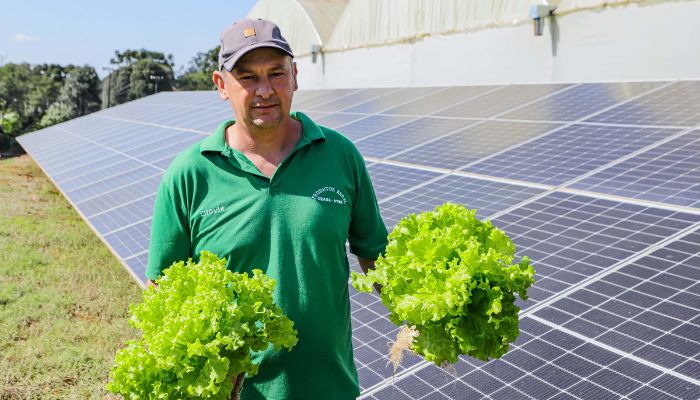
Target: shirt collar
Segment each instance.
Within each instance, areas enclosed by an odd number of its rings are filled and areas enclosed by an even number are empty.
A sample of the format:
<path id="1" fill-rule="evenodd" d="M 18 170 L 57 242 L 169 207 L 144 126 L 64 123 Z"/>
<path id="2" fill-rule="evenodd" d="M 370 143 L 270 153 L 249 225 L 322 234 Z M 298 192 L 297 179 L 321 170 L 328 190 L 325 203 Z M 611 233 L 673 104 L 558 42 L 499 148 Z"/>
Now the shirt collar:
<path id="1" fill-rule="evenodd" d="M 217 127 L 215 131 L 202 141 L 200 145 L 200 152 L 216 152 L 223 153 L 227 150 L 228 146 L 225 139 L 225 132 L 228 127 L 236 122 L 234 119 L 229 119 L 224 121 Z M 321 128 L 317 125 L 307 116 L 300 112 L 296 111 L 291 113 L 291 117 L 301 122 L 303 127 L 302 134 L 302 140 L 308 142 L 325 141 L 325 136 Z"/>

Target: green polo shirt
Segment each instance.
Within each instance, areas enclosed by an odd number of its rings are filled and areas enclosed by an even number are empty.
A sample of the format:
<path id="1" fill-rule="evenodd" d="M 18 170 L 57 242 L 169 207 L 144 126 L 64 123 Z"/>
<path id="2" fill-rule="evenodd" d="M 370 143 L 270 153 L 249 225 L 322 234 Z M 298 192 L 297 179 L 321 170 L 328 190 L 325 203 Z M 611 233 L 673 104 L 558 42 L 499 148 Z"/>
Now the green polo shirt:
<path id="1" fill-rule="evenodd" d="M 387 232 L 382 221 L 373 188 L 362 157 L 350 141 L 335 131 L 317 125 L 302 113 L 295 112 L 291 115 L 303 124 L 303 135 L 294 149 L 279 166 L 271 178 L 266 177 L 241 153 L 230 148 L 225 141 L 225 129 L 236 121 L 224 121 L 212 135 L 189 148 L 176 158 L 163 176 L 154 208 L 147 277 L 155 280 L 171 262 L 192 257 L 196 261 L 202 249 L 227 258 L 229 270 L 240 272 L 260 268 L 277 282 L 274 294 L 275 301 L 294 322 L 299 342 L 290 352 L 269 350 L 255 355 L 260 364 L 259 374 L 246 380 L 242 394 L 244 400 L 259 399 L 338 400 L 355 399 L 359 394 L 357 375 L 353 358 L 348 287 L 349 268 L 345 248 L 346 239 L 350 244 L 351 252 L 363 258 L 375 258 L 386 248 Z"/>

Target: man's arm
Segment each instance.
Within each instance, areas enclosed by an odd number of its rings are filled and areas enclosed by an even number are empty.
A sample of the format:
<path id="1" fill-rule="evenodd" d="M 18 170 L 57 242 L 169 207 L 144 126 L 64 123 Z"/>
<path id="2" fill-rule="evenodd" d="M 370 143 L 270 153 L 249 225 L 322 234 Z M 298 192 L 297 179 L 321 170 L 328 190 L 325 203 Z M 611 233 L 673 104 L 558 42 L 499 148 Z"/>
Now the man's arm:
<path id="1" fill-rule="evenodd" d="M 377 260 L 363 258 L 358 256 L 357 258 L 359 263 L 362 270 L 366 275 L 369 270 L 373 270 L 375 267 L 375 261 Z M 376 283 L 375 282 L 374 287 L 378 294 L 381 294 L 381 289 L 382 289 L 381 285 L 380 285 Z"/>
<path id="2" fill-rule="evenodd" d="M 368 271 L 375 268 L 375 260 L 373 259 L 369 259 L 363 258 L 358 256 L 357 258 L 361 268 L 366 275 Z"/>
<path id="3" fill-rule="evenodd" d="M 174 262 L 186 260 L 192 256 L 189 231 L 188 214 L 185 197 L 182 193 L 185 189 L 185 179 L 176 177 L 170 170 L 164 174 L 155 200 L 151 225 L 151 232 L 146 273 L 148 287 L 154 286 L 156 279 L 161 276 L 164 269 L 170 266 Z"/>

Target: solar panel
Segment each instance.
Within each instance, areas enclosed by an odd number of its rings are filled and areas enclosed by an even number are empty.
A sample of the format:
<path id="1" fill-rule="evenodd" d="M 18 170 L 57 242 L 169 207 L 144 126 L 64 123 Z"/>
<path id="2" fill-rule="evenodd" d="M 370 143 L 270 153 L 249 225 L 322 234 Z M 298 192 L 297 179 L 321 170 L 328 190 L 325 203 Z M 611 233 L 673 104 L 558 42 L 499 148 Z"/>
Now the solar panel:
<path id="1" fill-rule="evenodd" d="M 385 94 L 396 91 L 396 89 L 377 88 L 379 89 L 367 89 L 342 97 L 338 99 L 326 102 L 310 108 L 310 110 L 331 112 L 338 111 L 341 109 L 350 107 L 364 102 L 370 100 L 370 101 Z"/>
<path id="2" fill-rule="evenodd" d="M 382 158 L 387 157 L 398 152 L 407 150 L 415 146 L 419 146 L 426 141 L 463 128 L 475 122 L 453 119 L 447 119 L 426 117 L 414 120 L 410 122 L 382 132 L 380 134 L 358 139 L 356 143 L 363 155 L 373 157 Z"/>
<path id="3" fill-rule="evenodd" d="M 354 141 L 375 135 L 386 130 L 413 120 L 411 117 L 377 115 L 373 115 L 358 119 L 337 128 L 342 132 L 342 134 Z"/>
<path id="4" fill-rule="evenodd" d="M 95 229 L 100 233 L 104 235 L 118 230 L 126 226 L 132 225 L 150 218 L 152 214 L 153 207 L 156 195 L 152 194 L 146 197 L 141 198 L 114 208 L 108 209 L 93 215 L 89 219 Z"/>
<path id="5" fill-rule="evenodd" d="M 550 95 L 571 86 L 567 84 L 539 84 L 537 85 L 513 85 L 488 93 L 482 95 L 474 99 L 458 104 L 436 113 L 436 116 L 489 118 L 510 110 L 537 100 L 544 96 Z"/>
<path id="6" fill-rule="evenodd" d="M 647 92 L 663 84 L 659 82 L 641 82 L 637 83 L 590 83 L 577 85 L 569 90 L 554 94 L 543 99 L 499 116 L 499 118 L 510 119 L 552 121 L 574 121 Z"/>
<path id="7" fill-rule="evenodd" d="M 157 174 L 141 180 L 119 187 L 114 188 L 91 198 L 76 203 L 76 206 L 88 219 L 96 214 L 103 212 L 145 197 L 156 192 L 161 179 L 161 174 Z"/>
<path id="8" fill-rule="evenodd" d="M 685 82 L 678 82 L 635 100 L 618 106 L 608 111 L 592 117 L 588 121 L 593 122 L 638 125 L 660 125 L 693 127 L 700 124 L 700 81 L 687 81 Z"/>
<path id="9" fill-rule="evenodd" d="M 146 145 L 133 150 L 134 156 L 147 163 L 153 163 L 172 156 L 179 153 L 202 139 L 202 137 L 198 135 L 183 135 L 179 137 L 173 137 L 169 140 L 174 143 L 168 144 L 164 144 L 163 147 L 159 147 L 151 145 Z"/>
<path id="10" fill-rule="evenodd" d="M 326 93 L 326 90 L 322 89 L 313 89 L 311 90 L 303 90 L 295 92 L 293 99 L 294 103 L 294 107 L 296 110 L 296 104 L 302 101 L 310 99 Z"/>
<path id="11" fill-rule="evenodd" d="M 429 142 L 395 156 L 389 157 L 391 159 L 416 164 L 451 169 L 458 169 L 470 163 L 492 155 L 510 147 L 563 126 L 554 124 L 496 121 L 485 121 L 449 135 L 434 141 Z"/>
<path id="12" fill-rule="evenodd" d="M 118 170 L 114 172 L 114 175 L 109 176 L 104 179 L 95 181 L 83 186 L 70 191 L 64 191 L 64 193 L 72 202 L 76 203 L 102 194 L 117 187 L 124 186 L 137 181 L 155 176 L 162 173 L 163 169 L 153 167 L 144 165 L 138 168 L 127 171 Z"/>
<path id="13" fill-rule="evenodd" d="M 558 185 L 587 173 L 609 162 L 643 148 L 678 132 L 672 129 L 587 125 L 573 124 L 536 140 L 475 164 L 464 169 L 465 171 L 546 184 Z"/>
<path id="14" fill-rule="evenodd" d="M 449 371 L 408 355 L 396 373 L 387 364 L 388 343 L 393 341 L 398 328 L 389 322 L 386 310 L 375 294 L 358 293 L 350 286 L 355 356 L 363 399 L 660 399 L 700 399 L 700 160 L 700 81 L 562 84 L 383 89 L 346 89 L 301 91 L 295 94 L 294 107 L 352 139 L 369 162 L 368 167 L 385 222 L 390 229 L 407 213 L 429 210 L 448 200 L 477 209 L 479 218 L 490 218 L 514 240 L 520 254 L 532 258 L 538 275 L 527 302 L 521 302 L 521 334 L 508 355 L 487 363 L 464 357 Z M 20 142 L 136 278 L 145 280 L 152 202 L 163 172 L 180 151 L 200 140 L 233 112 L 215 91 L 161 93 L 72 120 L 19 138 Z M 353 257 L 349 267 L 360 270 Z"/>
<path id="15" fill-rule="evenodd" d="M 145 277 L 147 265 L 148 255 L 146 249 L 140 253 L 137 253 L 129 257 L 124 258 L 125 262 L 134 276 L 138 279 L 144 279 L 141 277 Z"/>
<path id="16" fill-rule="evenodd" d="M 671 141 L 667 142 L 627 160 L 570 185 L 574 188 L 623 196 L 700 208 L 700 130 L 695 130 L 687 133 Z"/>
<path id="17" fill-rule="evenodd" d="M 469 208 L 477 210 L 477 217 L 483 219 L 543 192 L 545 190 L 529 187 L 477 179 L 469 177 L 454 175 L 448 175 L 416 188 L 397 197 L 380 200 L 380 207 L 387 227 L 392 228 L 406 215 L 431 210 L 445 202 L 451 202 L 464 205 Z"/>
<path id="18" fill-rule="evenodd" d="M 388 352 L 389 344 L 395 339 L 398 328 L 389 321 L 386 310 L 377 297 L 371 294 L 357 292 L 350 285 L 350 295 L 352 315 L 353 335 L 353 348 L 356 353 L 355 357 L 360 387 L 363 390 L 391 378 L 394 373 L 393 367 L 388 365 L 385 356 Z M 421 362 L 420 357 L 408 355 L 403 361 L 397 372 L 405 371 Z"/>
<path id="19" fill-rule="evenodd" d="M 486 363 L 476 360 L 460 359 L 451 373 L 429 364 L 418 365 L 416 372 L 396 376 L 389 382 L 371 387 L 363 398 L 381 400 L 389 398 L 453 399 L 474 398 L 507 399 L 559 399 L 563 398 L 584 399 L 613 399 L 625 397 L 642 399 L 661 398 L 668 392 L 679 396 L 674 398 L 690 398 L 700 391 L 700 386 L 686 381 L 669 372 L 665 368 L 636 359 L 630 359 L 604 346 L 600 346 L 576 335 L 567 333 L 533 318 L 525 318 L 521 323 L 521 335 L 511 351 L 501 359 Z"/>
<path id="20" fill-rule="evenodd" d="M 346 112 L 370 114 L 375 113 L 379 113 L 388 109 L 393 108 L 401 104 L 407 103 L 426 96 L 443 88 L 427 87 L 425 88 L 405 88 L 391 92 L 383 96 L 354 105 L 341 111 Z"/>
<path id="21" fill-rule="evenodd" d="M 405 190 L 413 188 L 418 185 L 441 175 L 441 173 L 427 170 L 399 166 L 387 164 L 374 164 L 367 167 L 374 187 L 377 199 L 381 202 L 389 197 L 397 194 Z"/>
<path id="22" fill-rule="evenodd" d="M 322 125 L 332 129 L 337 129 L 338 127 L 359 119 L 364 118 L 364 115 L 354 114 L 331 113 L 319 118 L 316 122 Z M 307 115 L 311 117 L 308 113 Z"/>
<path id="23" fill-rule="evenodd" d="M 548 307 L 537 311 L 535 315 L 545 320 L 575 331 L 596 341 L 634 355 L 651 363 L 656 363 L 673 370 L 687 371 L 697 379 L 700 375 L 700 370 L 693 372 L 692 367 L 698 364 L 695 358 L 700 352 L 700 327 L 691 321 L 698 320 L 699 314 L 700 295 L 693 292 L 693 287 L 699 283 L 700 271 L 700 232 L 694 232 L 654 251 L 614 272 L 579 289 Z"/>
<path id="24" fill-rule="evenodd" d="M 104 238 L 118 256 L 124 259 L 134 256 L 147 250 L 150 236 L 150 231 L 151 219 L 116 230 L 104 235 Z M 139 275 L 143 280 L 145 277 L 145 269 L 143 275 Z"/>
<path id="25" fill-rule="evenodd" d="M 316 121 L 327 116 L 330 116 L 337 115 L 339 114 L 333 113 L 314 111 L 306 111 L 303 113 L 313 120 Z M 331 126 L 325 125 L 323 125 L 329 127 Z"/>
<path id="26" fill-rule="evenodd" d="M 700 221 L 700 215 L 652 208 L 638 205 L 557 192 L 554 192 L 495 218 L 493 222 L 511 236 L 520 253 L 536 260 L 537 284 L 529 290 L 530 300 L 521 305 L 526 308 L 568 289 L 639 253 L 644 251 Z"/>
<path id="27" fill-rule="evenodd" d="M 88 161 L 87 165 L 83 162 L 75 163 L 67 163 L 66 168 L 56 169 L 57 171 L 53 177 L 53 179 L 56 183 L 61 184 L 76 177 L 101 167 L 111 167 L 118 164 L 123 163 L 130 159 L 126 156 L 121 154 L 115 153 L 110 154 L 105 152 L 100 154 L 100 158 L 95 161 Z"/>
<path id="28" fill-rule="evenodd" d="M 294 103 L 295 109 L 302 110 L 312 110 L 316 107 L 325 103 L 335 101 L 341 98 L 352 94 L 361 91 L 357 89 L 335 89 L 333 90 L 328 90 L 323 93 L 313 97 L 307 100 L 302 100 Z"/>
<path id="29" fill-rule="evenodd" d="M 421 116 L 437 112 L 457 104 L 471 99 L 499 88 L 498 86 L 469 86 L 465 87 L 453 87 L 431 93 L 415 100 L 390 109 L 382 112 L 388 114 L 397 114 Z"/>

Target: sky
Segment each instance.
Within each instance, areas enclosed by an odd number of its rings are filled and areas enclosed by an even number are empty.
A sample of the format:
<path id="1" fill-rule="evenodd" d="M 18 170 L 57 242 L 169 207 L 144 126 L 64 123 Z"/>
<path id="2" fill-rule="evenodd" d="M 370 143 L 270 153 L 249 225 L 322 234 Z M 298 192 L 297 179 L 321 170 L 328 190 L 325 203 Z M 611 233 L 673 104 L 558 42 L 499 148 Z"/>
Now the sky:
<path id="1" fill-rule="evenodd" d="M 188 64 L 197 52 L 209 50 L 219 44 L 219 34 L 228 25 L 237 19 L 244 18 L 255 3 L 255 0 L 200 1 L 170 0 L 63 0 L 0 0 L 0 64 L 27 62 L 33 64 L 50 63 L 84 65 L 93 66 L 102 78 L 109 73 L 102 67 L 107 67 L 116 50 L 145 49 L 174 55 L 175 73 Z"/>

